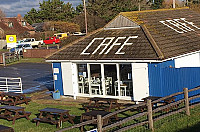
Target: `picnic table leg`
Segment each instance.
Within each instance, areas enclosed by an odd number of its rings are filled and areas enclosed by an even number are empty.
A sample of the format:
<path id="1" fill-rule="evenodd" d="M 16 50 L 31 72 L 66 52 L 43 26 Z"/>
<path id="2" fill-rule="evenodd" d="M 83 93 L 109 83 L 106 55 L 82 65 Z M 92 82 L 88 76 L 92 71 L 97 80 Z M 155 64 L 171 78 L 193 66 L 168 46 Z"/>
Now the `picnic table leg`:
<path id="1" fill-rule="evenodd" d="M 15 124 L 15 121 L 19 115 L 18 111 L 17 110 L 13 118 L 13 123 L 11 124 Z"/>
<path id="2" fill-rule="evenodd" d="M 40 121 L 36 121 L 36 125 L 37 127 L 40 123 Z"/>
<path id="3" fill-rule="evenodd" d="M 30 120 L 29 116 L 28 115 L 25 111 L 22 111 L 23 115 L 25 115 L 26 119 L 29 120 Z"/>

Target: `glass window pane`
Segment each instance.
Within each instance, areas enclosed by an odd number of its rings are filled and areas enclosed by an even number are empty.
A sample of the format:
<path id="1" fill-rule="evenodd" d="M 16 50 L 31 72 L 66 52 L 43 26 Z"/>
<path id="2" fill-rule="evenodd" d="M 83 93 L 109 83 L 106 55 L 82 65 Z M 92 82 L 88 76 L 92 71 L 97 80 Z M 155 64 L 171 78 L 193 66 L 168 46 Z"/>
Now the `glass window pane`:
<path id="1" fill-rule="evenodd" d="M 85 94 L 89 94 L 89 88 L 88 77 L 87 68 L 87 64 L 77 64 L 78 72 L 78 87 L 79 93 Z"/>
<path id="2" fill-rule="evenodd" d="M 120 92 L 121 96 L 131 96 L 132 98 L 133 94 L 133 89 L 132 74 L 132 69 L 131 64 L 120 64 Z"/>
<path id="3" fill-rule="evenodd" d="M 115 96 L 116 94 L 114 83 L 115 82 L 117 81 L 117 75 L 116 64 L 105 64 L 104 67 L 105 81 L 105 85 L 106 95 L 110 95 Z"/>

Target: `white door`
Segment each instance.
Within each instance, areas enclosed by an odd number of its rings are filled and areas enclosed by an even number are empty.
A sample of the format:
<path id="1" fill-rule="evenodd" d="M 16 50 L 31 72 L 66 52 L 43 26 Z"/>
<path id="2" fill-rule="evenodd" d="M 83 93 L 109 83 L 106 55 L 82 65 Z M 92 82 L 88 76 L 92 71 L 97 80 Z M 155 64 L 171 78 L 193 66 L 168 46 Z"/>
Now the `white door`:
<path id="1" fill-rule="evenodd" d="M 146 63 L 132 63 L 132 67 L 133 83 L 133 93 L 134 99 L 135 101 L 139 101 L 143 98 L 149 96 L 149 88 L 148 73 L 148 64 Z"/>

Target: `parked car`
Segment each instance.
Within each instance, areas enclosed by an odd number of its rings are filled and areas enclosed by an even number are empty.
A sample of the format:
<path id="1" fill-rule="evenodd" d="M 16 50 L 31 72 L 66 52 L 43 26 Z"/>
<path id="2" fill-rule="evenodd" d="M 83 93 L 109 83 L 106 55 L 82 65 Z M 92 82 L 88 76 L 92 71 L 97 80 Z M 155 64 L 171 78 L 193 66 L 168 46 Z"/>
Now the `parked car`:
<path id="1" fill-rule="evenodd" d="M 22 55 L 23 53 L 23 49 L 32 49 L 32 45 L 30 44 L 20 44 L 18 45 L 16 46 L 18 47 L 12 48 L 11 47 L 10 52 L 13 53 Z"/>
<path id="2" fill-rule="evenodd" d="M 22 44 L 31 44 L 33 48 L 38 48 L 40 44 L 41 45 L 43 42 L 43 40 L 37 41 L 36 42 L 35 38 L 25 38 L 25 40 L 24 38 L 22 42 L 19 43 Z"/>
<path id="3" fill-rule="evenodd" d="M 56 44 L 61 43 L 60 39 L 57 37 L 50 37 L 45 40 L 43 40 L 43 44 Z"/>
<path id="4" fill-rule="evenodd" d="M 69 35 L 69 33 L 57 33 L 53 35 L 55 36 L 53 37 L 58 37 L 59 39 L 63 39 L 68 37 Z"/>
<path id="5" fill-rule="evenodd" d="M 75 32 L 71 35 L 79 36 L 83 36 L 87 34 L 85 33 L 79 32 Z"/>

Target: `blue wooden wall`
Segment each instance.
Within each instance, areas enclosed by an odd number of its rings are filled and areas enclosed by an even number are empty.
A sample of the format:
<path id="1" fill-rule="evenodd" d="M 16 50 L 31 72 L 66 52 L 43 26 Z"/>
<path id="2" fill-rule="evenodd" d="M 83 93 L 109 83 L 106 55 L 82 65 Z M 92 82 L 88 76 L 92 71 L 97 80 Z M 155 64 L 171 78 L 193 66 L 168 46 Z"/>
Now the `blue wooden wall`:
<path id="1" fill-rule="evenodd" d="M 200 86 L 200 67 L 195 67 L 177 68 L 173 68 L 174 66 L 174 62 L 172 61 L 168 61 L 168 62 L 156 64 L 154 63 L 149 64 L 149 85 L 150 95 L 153 96 L 167 96 L 174 93 L 183 91 L 183 87 L 184 89 L 185 87 L 189 89 L 196 88 L 194 87 Z M 191 93 L 190 91 L 189 96 L 191 96 L 194 94 L 200 93 L 200 90 L 192 92 Z M 178 99 L 183 98 L 183 96 L 179 96 Z M 170 64 L 173 67 L 171 68 L 170 69 Z"/>
<path id="2" fill-rule="evenodd" d="M 60 91 L 60 95 L 64 95 L 63 88 L 63 83 L 62 74 L 61 63 L 53 63 L 53 68 L 58 68 L 59 69 L 59 73 L 52 73 L 57 76 L 57 80 L 54 80 L 54 88 L 55 90 L 59 90 Z"/>

